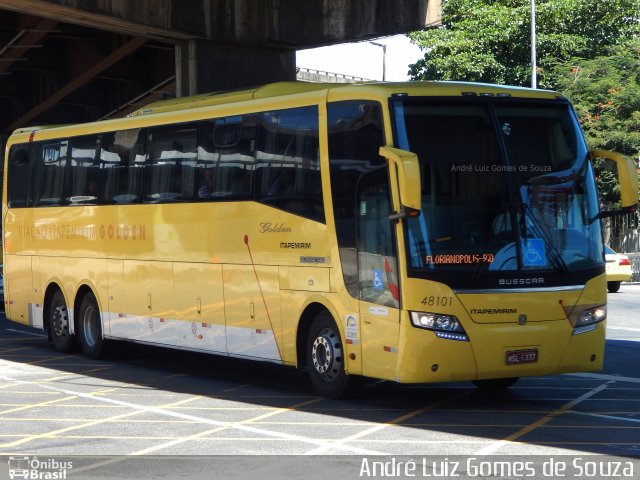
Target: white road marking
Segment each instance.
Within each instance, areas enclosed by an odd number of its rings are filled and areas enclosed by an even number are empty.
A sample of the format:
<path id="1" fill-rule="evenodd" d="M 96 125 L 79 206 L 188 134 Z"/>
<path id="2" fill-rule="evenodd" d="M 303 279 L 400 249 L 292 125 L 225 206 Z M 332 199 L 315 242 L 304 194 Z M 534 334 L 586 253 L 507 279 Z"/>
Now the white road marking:
<path id="1" fill-rule="evenodd" d="M 284 440 L 306 443 L 320 447 L 340 450 L 361 455 L 387 455 L 382 452 L 343 445 L 317 439 L 313 439 L 301 436 L 278 432 L 265 429 L 248 426 L 233 422 L 224 422 L 196 416 L 181 413 L 161 408 L 146 406 L 124 401 L 101 397 L 72 390 L 59 388 L 35 382 L 17 380 L 13 378 L 0 375 L 0 379 L 7 381 L 36 386 L 69 395 L 74 395 L 82 398 L 95 400 L 100 402 L 118 405 L 141 411 L 197 422 L 202 424 L 239 430 L 270 437 L 275 437 Z"/>

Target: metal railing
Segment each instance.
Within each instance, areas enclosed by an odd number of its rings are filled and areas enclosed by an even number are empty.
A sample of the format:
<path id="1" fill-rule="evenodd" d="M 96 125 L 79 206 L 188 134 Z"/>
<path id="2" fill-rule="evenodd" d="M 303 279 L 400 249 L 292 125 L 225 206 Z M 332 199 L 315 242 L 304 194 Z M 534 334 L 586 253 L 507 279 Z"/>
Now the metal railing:
<path id="1" fill-rule="evenodd" d="M 640 253 L 627 253 L 626 255 L 629 257 L 632 265 L 632 273 L 633 273 L 632 277 L 631 282 L 640 282 Z"/>
<path id="2" fill-rule="evenodd" d="M 296 72 L 298 80 L 302 80 L 316 82 L 343 83 L 352 83 L 370 81 L 372 80 L 366 78 L 355 76 L 307 68 L 298 67 Z"/>

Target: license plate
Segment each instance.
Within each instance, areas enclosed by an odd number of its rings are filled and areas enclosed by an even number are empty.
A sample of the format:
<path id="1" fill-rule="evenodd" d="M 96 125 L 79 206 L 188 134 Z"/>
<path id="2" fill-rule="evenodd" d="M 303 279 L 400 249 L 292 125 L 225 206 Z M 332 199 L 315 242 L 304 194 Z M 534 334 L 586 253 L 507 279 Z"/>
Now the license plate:
<path id="1" fill-rule="evenodd" d="M 509 365 L 529 363 L 533 363 L 537 362 L 538 358 L 538 349 L 526 349 L 522 350 L 506 351 L 506 364 Z"/>

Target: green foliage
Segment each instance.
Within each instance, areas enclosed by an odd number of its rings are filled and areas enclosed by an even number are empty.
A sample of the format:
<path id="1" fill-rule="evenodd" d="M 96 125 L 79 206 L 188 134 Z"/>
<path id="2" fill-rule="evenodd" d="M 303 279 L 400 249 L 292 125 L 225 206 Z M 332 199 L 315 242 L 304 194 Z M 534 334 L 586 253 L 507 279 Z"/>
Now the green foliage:
<path id="1" fill-rule="evenodd" d="M 410 67 L 411 78 L 417 80 L 465 80 L 525 86 L 530 85 L 530 49 L 531 43 L 530 0 L 443 0 L 442 26 L 410 34 L 411 41 L 423 49 L 425 56 Z M 573 57 L 592 58 L 604 54 L 610 46 L 630 37 L 639 30 L 640 4 L 639 0 L 536 0 L 537 45 L 540 86 L 549 86 L 546 76 L 549 66 L 560 61 L 566 61 Z"/>
<path id="2" fill-rule="evenodd" d="M 612 150 L 637 158 L 640 151 L 640 35 L 610 48 L 606 54 L 592 59 L 574 58 L 567 62 L 559 62 L 550 69 L 550 76 L 556 88 L 566 94 L 572 100 L 588 142 L 591 147 Z M 596 161 L 596 168 L 598 172 L 598 184 L 603 201 L 612 204 L 616 204 L 619 196 L 615 178 L 606 163 Z"/>
<path id="3" fill-rule="evenodd" d="M 555 88 L 566 94 L 572 101 L 580 119 L 584 131 L 592 147 L 603 148 L 634 156 L 640 152 L 640 36 L 610 48 L 609 54 L 596 57 L 592 59 L 576 58 L 566 62 L 557 62 L 550 70 L 550 77 Z"/>

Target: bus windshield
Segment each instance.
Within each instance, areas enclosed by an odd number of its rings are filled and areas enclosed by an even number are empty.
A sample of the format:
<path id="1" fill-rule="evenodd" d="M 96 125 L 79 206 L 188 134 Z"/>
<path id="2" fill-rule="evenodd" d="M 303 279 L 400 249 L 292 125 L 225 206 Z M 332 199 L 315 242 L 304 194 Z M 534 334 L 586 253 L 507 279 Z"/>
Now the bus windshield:
<path id="1" fill-rule="evenodd" d="M 435 278 L 446 274 L 448 283 L 456 285 L 455 276 L 477 281 L 483 277 L 498 276 L 513 272 L 529 277 L 545 271 L 562 284 L 577 283 L 571 272 L 602 268 L 603 248 L 598 211 L 598 202 L 592 166 L 588 160 L 588 151 L 573 111 L 566 101 L 522 101 L 499 98 L 483 98 L 470 102 L 408 98 L 393 101 L 396 141 L 399 147 L 417 154 L 420 162 L 422 209 L 421 215 L 406 222 L 407 263 L 410 274 Z"/>

